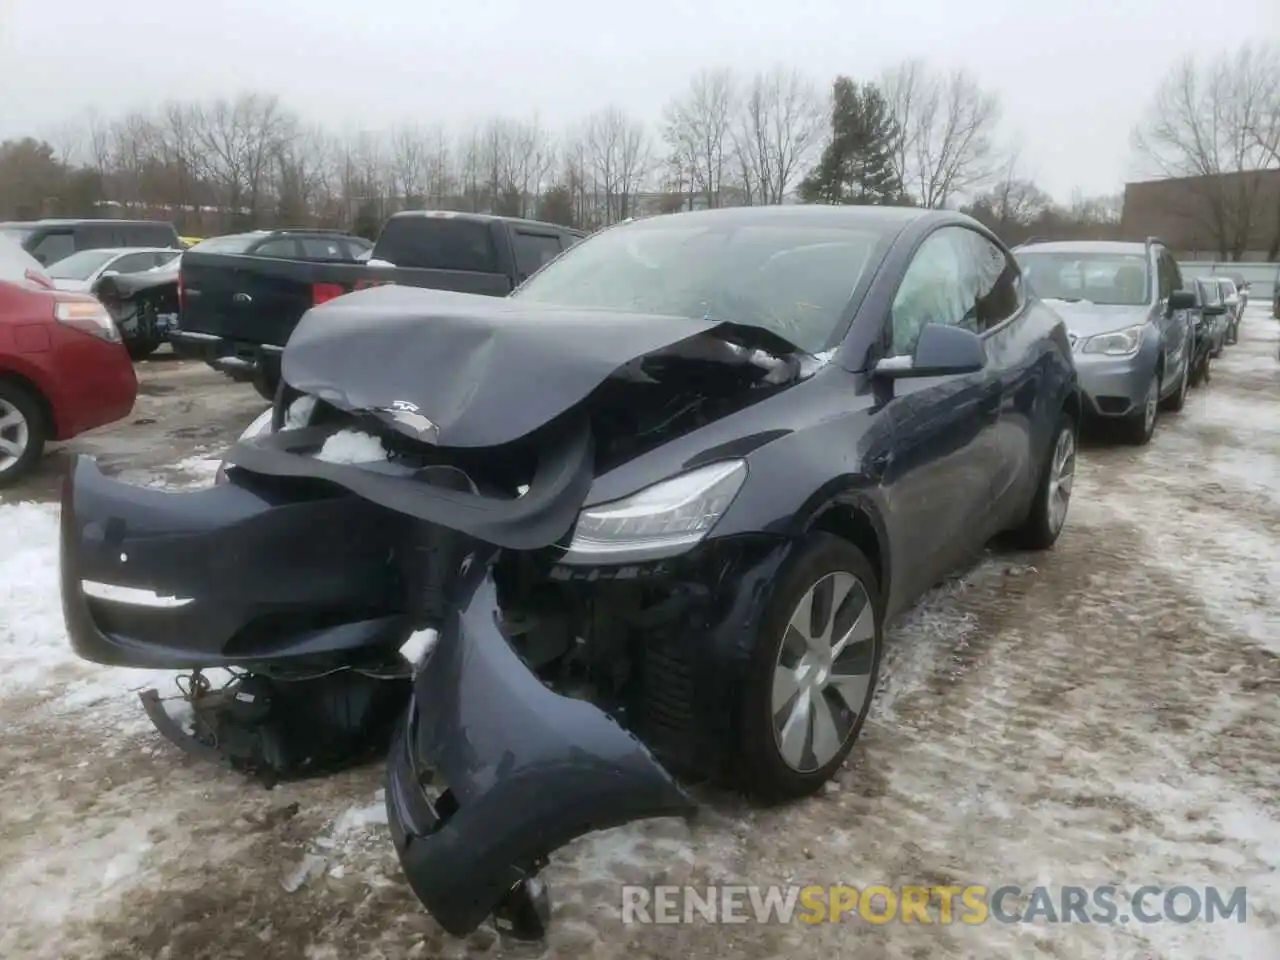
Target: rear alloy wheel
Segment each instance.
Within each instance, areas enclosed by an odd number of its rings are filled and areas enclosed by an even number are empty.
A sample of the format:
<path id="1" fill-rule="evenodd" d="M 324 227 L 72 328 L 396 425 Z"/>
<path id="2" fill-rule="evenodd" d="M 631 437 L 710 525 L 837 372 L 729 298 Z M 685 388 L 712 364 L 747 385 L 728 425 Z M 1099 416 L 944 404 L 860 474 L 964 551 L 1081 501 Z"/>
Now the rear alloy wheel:
<path id="1" fill-rule="evenodd" d="M 11 383 L 0 381 L 0 488 L 16 482 L 30 471 L 40 459 L 47 437 L 47 432 L 39 405 L 26 390 Z"/>
<path id="2" fill-rule="evenodd" d="M 882 635 L 882 616 L 875 573 L 860 550 L 836 536 L 820 533 L 812 534 L 777 583 L 756 637 L 743 703 L 740 750 L 745 789 L 764 800 L 784 800 L 812 794 L 831 778 L 851 750 L 868 713 L 879 667 Z"/>
<path id="3" fill-rule="evenodd" d="M 1054 545 L 1064 526 L 1074 482 L 1074 471 L 1076 462 L 1077 434 L 1075 419 L 1065 412 L 1059 422 L 1054 442 L 1044 467 L 1031 509 L 1023 525 L 1014 531 L 1012 539 L 1022 548 L 1032 550 L 1046 550 Z"/>
<path id="4" fill-rule="evenodd" d="M 1150 441 L 1154 433 L 1159 413 L 1159 389 L 1161 374 L 1158 369 L 1153 375 L 1140 408 L 1122 420 L 1122 431 L 1129 442 L 1135 445 L 1145 445 Z"/>

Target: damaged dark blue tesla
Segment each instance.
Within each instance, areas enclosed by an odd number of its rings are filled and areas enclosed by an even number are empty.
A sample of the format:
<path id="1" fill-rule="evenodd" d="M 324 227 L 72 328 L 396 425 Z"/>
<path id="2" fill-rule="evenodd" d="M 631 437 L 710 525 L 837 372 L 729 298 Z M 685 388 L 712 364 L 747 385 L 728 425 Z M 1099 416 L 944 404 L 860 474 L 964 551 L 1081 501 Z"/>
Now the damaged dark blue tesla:
<path id="1" fill-rule="evenodd" d="M 180 722 L 153 693 L 143 697 L 159 729 L 184 748 L 270 779 L 319 773 L 389 749 L 387 800 L 392 835 L 410 885 L 447 931 L 465 935 L 492 914 L 516 934 L 538 935 L 547 916 L 537 872 L 554 850 L 582 834 L 647 817 L 691 814 L 695 806 L 677 779 L 728 779 L 767 802 L 812 794 L 841 766 L 868 715 L 886 621 L 995 535 L 1010 531 L 1028 548 L 1049 548 L 1061 532 L 1070 498 L 1081 400 L 1062 320 L 1027 291 L 1009 252 L 973 220 L 943 211 L 799 206 L 696 212 L 623 223 L 570 248 L 505 300 L 387 286 L 344 296 L 308 312 L 283 353 L 283 381 L 268 423 L 230 449 L 222 482 L 201 491 L 169 492 L 111 481 L 86 457 L 74 462 L 63 488 L 62 593 L 71 641 L 81 656 L 99 663 L 183 670 L 188 713 Z M 420 658 L 404 657 L 406 637 L 425 630 L 434 641 Z"/>

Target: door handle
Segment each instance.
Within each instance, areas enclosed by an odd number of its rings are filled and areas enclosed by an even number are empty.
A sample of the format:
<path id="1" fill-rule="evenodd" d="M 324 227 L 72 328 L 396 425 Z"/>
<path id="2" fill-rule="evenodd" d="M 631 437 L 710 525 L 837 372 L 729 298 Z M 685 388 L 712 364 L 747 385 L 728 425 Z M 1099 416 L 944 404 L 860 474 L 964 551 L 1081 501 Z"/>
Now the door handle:
<path id="1" fill-rule="evenodd" d="M 249 294 L 241 292 L 236 292 L 232 298 L 234 303 L 246 305 L 252 303 L 252 298 Z"/>

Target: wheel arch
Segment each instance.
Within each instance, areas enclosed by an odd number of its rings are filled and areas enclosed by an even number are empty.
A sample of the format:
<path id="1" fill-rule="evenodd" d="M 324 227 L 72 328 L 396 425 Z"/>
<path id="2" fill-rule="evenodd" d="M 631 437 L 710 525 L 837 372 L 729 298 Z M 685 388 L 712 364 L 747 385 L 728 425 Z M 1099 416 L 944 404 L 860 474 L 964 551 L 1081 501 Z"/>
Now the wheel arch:
<path id="1" fill-rule="evenodd" d="M 804 528 L 805 532 L 823 532 L 839 537 L 857 547 L 866 557 L 876 575 L 878 591 L 882 605 L 887 608 L 891 592 L 892 581 L 891 572 L 892 568 L 888 534 L 879 512 L 869 498 L 858 490 L 848 489 L 824 497 L 810 512 Z"/>
<path id="2" fill-rule="evenodd" d="M 52 403 L 36 382 L 30 378 L 9 368 L 0 368 L 0 383 L 9 383 L 21 389 L 29 395 L 37 405 L 43 420 L 43 425 L 50 440 L 58 436 L 57 420 Z"/>

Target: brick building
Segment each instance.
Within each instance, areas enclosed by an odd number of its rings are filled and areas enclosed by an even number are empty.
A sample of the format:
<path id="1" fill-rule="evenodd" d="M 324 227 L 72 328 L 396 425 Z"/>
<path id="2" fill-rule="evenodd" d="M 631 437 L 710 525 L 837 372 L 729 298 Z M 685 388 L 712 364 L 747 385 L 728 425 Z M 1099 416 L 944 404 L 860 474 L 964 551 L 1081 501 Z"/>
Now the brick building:
<path id="1" fill-rule="evenodd" d="M 1129 183 L 1125 187 L 1121 227 L 1122 233 L 1130 239 L 1156 235 L 1169 244 L 1180 258 L 1256 261 L 1275 260 L 1280 253 L 1280 168 L 1211 176 L 1175 178 Z"/>

